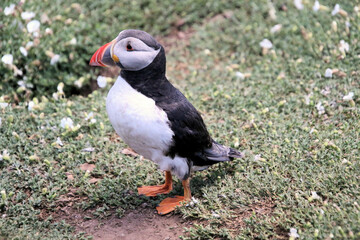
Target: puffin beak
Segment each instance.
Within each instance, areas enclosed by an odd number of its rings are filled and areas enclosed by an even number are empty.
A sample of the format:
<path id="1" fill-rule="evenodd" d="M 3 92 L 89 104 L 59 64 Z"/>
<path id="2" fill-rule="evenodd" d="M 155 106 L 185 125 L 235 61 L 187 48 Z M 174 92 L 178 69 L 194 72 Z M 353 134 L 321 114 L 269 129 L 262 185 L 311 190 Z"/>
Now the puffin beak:
<path id="1" fill-rule="evenodd" d="M 92 66 L 100 66 L 102 67 L 115 66 L 117 61 L 118 63 L 119 61 L 117 56 L 113 54 L 113 48 L 116 42 L 116 39 L 114 39 L 114 40 L 104 45 L 97 50 L 93 55 L 90 61 L 89 65 Z"/>

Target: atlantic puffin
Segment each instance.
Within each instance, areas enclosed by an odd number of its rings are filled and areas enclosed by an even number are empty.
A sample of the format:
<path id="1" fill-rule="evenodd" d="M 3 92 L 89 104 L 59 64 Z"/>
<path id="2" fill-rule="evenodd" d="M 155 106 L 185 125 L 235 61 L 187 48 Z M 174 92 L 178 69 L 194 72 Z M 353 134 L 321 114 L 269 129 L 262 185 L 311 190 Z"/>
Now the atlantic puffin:
<path id="1" fill-rule="evenodd" d="M 140 30 L 128 29 L 120 32 L 115 39 L 99 48 L 90 59 L 90 66 L 117 66 L 121 68 L 120 74 L 108 94 L 106 100 L 106 108 L 109 119 L 114 129 L 121 139 L 136 152 L 145 158 L 151 160 L 157 164 L 161 170 L 165 171 L 165 184 L 156 186 L 144 186 L 137 188 L 140 195 L 152 196 L 169 193 L 172 189 L 172 175 L 176 175 L 182 182 L 184 190 L 184 196 L 169 197 L 163 200 L 157 208 L 158 213 L 162 215 L 170 212 L 183 202 L 191 201 L 190 180 L 191 171 L 203 170 L 216 163 L 227 161 L 242 157 L 242 153 L 229 147 L 221 145 L 212 139 L 200 114 L 181 92 L 170 83 L 165 76 L 166 68 L 166 60 L 164 47 L 160 44 L 148 33 Z"/>

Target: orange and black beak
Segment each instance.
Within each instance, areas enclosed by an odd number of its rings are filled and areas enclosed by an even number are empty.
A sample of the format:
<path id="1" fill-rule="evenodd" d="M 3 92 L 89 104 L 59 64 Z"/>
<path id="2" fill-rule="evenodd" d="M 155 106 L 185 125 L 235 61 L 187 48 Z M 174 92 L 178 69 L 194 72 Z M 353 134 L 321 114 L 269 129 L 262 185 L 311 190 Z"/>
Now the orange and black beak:
<path id="1" fill-rule="evenodd" d="M 113 53 L 113 49 L 116 42 L 116 39 L 114 39 L 114 40 L 104 45 L 97 50 L 93 55 L 90 61 L 89 65 L 92 66 L 98 66 L 105 67 L 112 66 L 116 66 L 116 62 L 117 64 L 119 61 L 118 57 Z"/>

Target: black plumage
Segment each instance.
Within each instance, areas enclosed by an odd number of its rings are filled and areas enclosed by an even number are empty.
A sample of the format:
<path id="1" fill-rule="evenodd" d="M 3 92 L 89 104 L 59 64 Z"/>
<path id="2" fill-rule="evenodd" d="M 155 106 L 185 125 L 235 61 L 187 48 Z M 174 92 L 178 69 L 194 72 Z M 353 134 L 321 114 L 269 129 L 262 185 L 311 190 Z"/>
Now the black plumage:
<path id="1" fill-rule="evenodd" d="M 207 130 L 204 122 L 201 116 L 194 106 L 187 100 L 185 96 L 168 81 L 165 75 L 166 69 L 166 60 L 164 48 L 154 40 L 156 43 L 152 41 L 153 38 L 147 33 L 140 31 L 143 34 L 137 33 L 136 37 L 143 41 L 151 47 L 159 47 L 160 51 L 152 63 L 146 67 L 137 71 L 121 70 L 121 77 L 125 79 L 132 87 L 144 95 L 153 99 L 158 107 L 165 111 L 169 120 L 169 125 L 174 133 L 172 145 L 165 154 L 173 158 L 176 155 L 186 158 L 188 161 L 189 170 L 192 166 L 207 166 L 219 162 L 232 160 L 234 158 L 242 157 L 242 154 L 236 150 L 222 145 L 214 141 L 210 136 Z M 189 174 L 183 178 L 189 177 Z"/>

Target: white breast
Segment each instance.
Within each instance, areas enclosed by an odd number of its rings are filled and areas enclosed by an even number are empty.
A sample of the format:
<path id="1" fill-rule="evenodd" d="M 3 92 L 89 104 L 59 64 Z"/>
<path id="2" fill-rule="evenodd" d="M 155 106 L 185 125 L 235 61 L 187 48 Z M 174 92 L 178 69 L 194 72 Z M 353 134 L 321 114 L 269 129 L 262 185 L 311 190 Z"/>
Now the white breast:
<path id="1" fill-rule="evenodd" d="M 146 158 L 156 162 L 162 170 L 167 170 L 172 171 L 181 178 L 186 174 L 188 169 L 186 159 L 178 157 L 172 159 L 164 155 L 169 148 L 172 142 L 173 132 L 169 126 L 169 121 L 165 112 L 161 109 L 157 107 L 154 100 L 145 96 L 131 87 L 124 79 L 119 76 L 113 87 L 109 91 L 106 102 L 106 108 L 111 124 L 119 136 L 133 149 L 138 153 Z"/>

